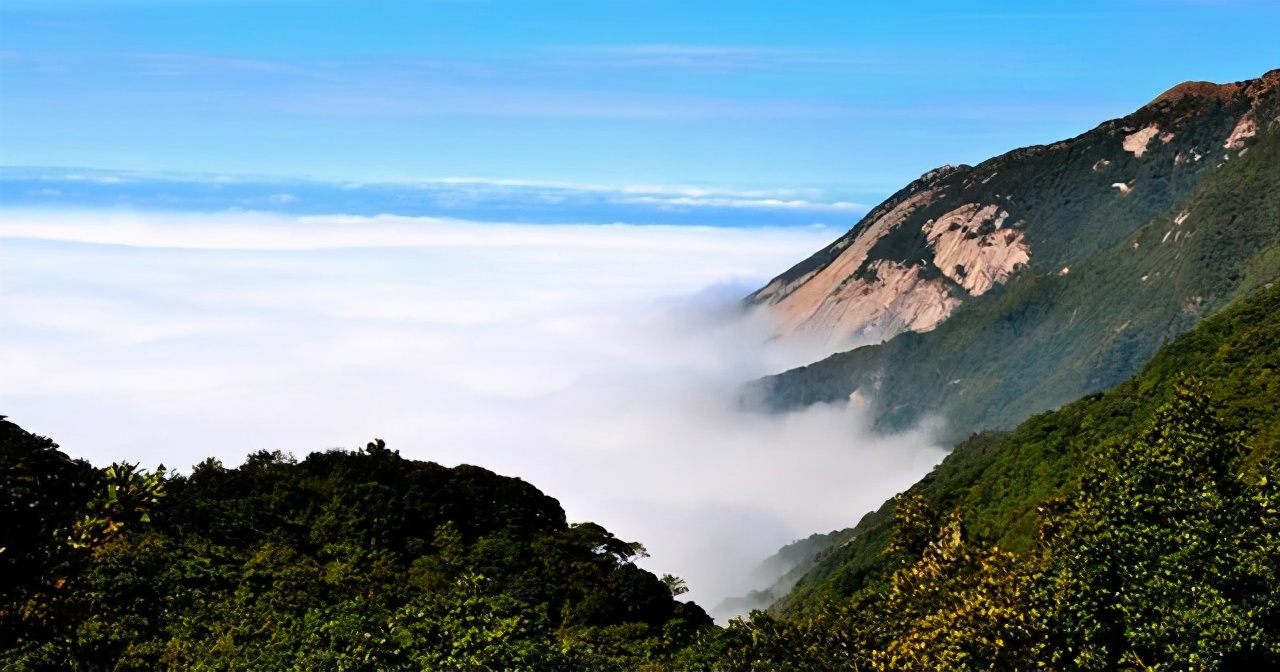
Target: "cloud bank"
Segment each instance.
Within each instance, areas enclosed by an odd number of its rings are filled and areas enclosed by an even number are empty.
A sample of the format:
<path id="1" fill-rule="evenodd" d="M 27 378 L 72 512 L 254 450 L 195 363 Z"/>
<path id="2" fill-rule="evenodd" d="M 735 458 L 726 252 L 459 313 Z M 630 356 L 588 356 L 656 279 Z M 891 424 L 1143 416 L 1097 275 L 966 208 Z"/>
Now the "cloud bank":
<path id="1" fill-rule="evenodd" d="M 124 459 L 185 469 L 209 455 L 237 465 L 250 450 L 277 449 L 301 455 L 331 447 L 357 447 L 378 436 L 406 456 L 449 464 L 470 463 L 525 479 L 561 500 L 572 520 L 593 520 L 650 549 L 645 567 L 686 577 L 694 599 L 708 606 L 753 587 L 743 582 L 755 563 L 795 538 L 852 524 L 885 498 L 913 482 L 942 456 L 923 430 L 891 438 L 871 437 L 858 411 L 833 405 L 775 417 L 749 413 L 735 405 L 736 390 L 746 380 L 808 361 L 823 354 L 770 340 L 767 316 L 740 313 L 740 296 L 837 235 L 830 229 L 526 225 L 399 217 L 300 217 L 256 213 L 158 214 L 0 210 L 0 403 L 14 421 L 99 464 Z"/>
<path id="2" fill-rule="evenodd" d="M 26 208 L 96 210 L 127 208 L 140 211 L 205 212 L 266 210 L 296 216 L 352 215 L 374 217 L 392 210 L 397 215 L 451 220 L 551 224 L 613 222 L 640 225 L 708 226 L 770 228 L 816 225 L 847 229 L 869 210 L 866 206 L 814 188 L 741 189 L 693 185 L 576 183 L 560 181 L 451 177 L 382 182 L 332 182 L 257 176 L 17 167 L 0 167 L 0 200 L 11 209 Z"/>

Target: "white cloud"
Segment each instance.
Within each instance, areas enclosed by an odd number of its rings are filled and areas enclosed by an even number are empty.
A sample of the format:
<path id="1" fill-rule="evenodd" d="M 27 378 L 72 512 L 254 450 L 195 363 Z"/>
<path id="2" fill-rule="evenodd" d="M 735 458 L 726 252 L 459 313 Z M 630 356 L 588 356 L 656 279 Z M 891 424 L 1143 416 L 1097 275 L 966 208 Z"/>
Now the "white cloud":
<path id="1" fill-rule="evenodd" d="M 117 184 L 126 181 L 121 177 L 116 175 L 84 174 L 73 173 L 64 175 L 60 178 L 67 181 L 80 182 L 88 182 L 102 184 Z"/>
<path id="2" fill-rule="evenodd" d="M 640 195 L 700 198 L 717 197 L 748 199 L 794 199 L 801 196 L 811 200 L 822 196 L 824 190 L 811 187 L 779 187 L 748 189 L 717 186 L 700 186 L 673 184 L 616 184 L 547 180 L 518 179 L 469 176 L 444 176 L 409 180 L 331 183 L 302 180 L 287 180 L 289 184 L 336 186 L 342 189 L 353 190 L 368 187 L 477 187 L 479 192 L 491 191 L 498 195 L 527 191 L 549 195 L 568 195 L 578 192 L 582 195 L 609 196 L 633 196 Z M 265 185 L 282 182 L 280 178 L 267 176 L 135 171 L 101 170 L 90 173 L 66 173 L 56 169 L 33 167 L 8 167 L 6 171 L 21 179 L 92 182 L 102 184 L 138 183 L 150 181 L 163 184 L 169 182 L 216 185 L 261 183 Z M 296 202 L 297 196 L 287 193 L 279 193 L 266 196 L 276 203 Z M 817 205 L 829 205 L 821 201 L 813 201 Z"/>
<path id="3" fill-rule="evenodd" d="M 185 468 L 210 455 L 235 465 L 250 451 L 265 448 L 305 453 L 334 446 L 357 447 L 378 436 L 409 457 L 451 464 L 466 462 L 524 478 L 561 501 L 573 520 L 597 520 L 624 539 L 643 541 L 652 554 L 646 566 L 685 577 L 704 606 L 743 590 L 750 566 L 792 539 L 852 524 L 886 497 L 910 484 L 941 456 L 923 431 L 885 439 L 870 436 L 858 411 L 830 406 L 775 417 L 744 412 L 734 402 L 741 382 L 815 357 L 768 339 L 768 317 L 739 313 L 737 298 L 835 236 L 826 229 L 719 229 L 683 227 L 500 225 L 395 217 L 294 218 L 254 213 L 210 215 L 0 212 L 0 400 L 13 420 L 100 464 L 120 459 Z"/>
<path id="4" fill-rule="evenodd" d="M 86 212 L 69 217 L 40 210 L 9 210 L 0 221 L 0 237 L 160 248 L 246 250 L 303 250 L 369 248 L 468 248 L 501 247 L 540 250 L 612 250 L 615 254 L 636 255 L 677 252 L 714 254 L 725 246 L 733 247 L 720 258 L 737 258 L 766 252 L 782 240 L 793 239 L 797 231 L 782 228 L 746 229 L 689 226 L 567 225 L 480 224 L 450 219 L 385 215 L 370 217 L 329 215 L 288 218 L 261 212 L 187 214 L 176 217 L 126 211 Z M 801 235 L 814 239 L 833 238 L 836 232 L 817 228 Z"/>
<path id="5" fill-rule="evenodd" d="M 200 54 L 178 53 L 134 53 L 127 57 L 138 69 L 141 74 L 165 76 L 185 75 L 207 71 L 216 71 L 237 70 L 271 74 L 293 74 L 302 72 L 302 68 L 296 65 L 275 61 L 211 56 Z"/>
<path id="6" fill-rule="evenodd" d="M 909 59 L 885 57 L 883 48 L 875 56 L 842 50 L 820 49 L 788 49 L 696 44 L 605 44 L 564 47 L 551 51 L 552 63 L 572 68 L 667 69 L 729 74 L 744 71 L 797 71 L 838 73 L 900 71 L 908 67 L 918 67 L 923 58 L 918 56 Z"/>
<path id="7" fill-rule="evenodd" d="M 819 194 L 820 190 L 811 188 L 737 189 L 721 187 L 701 187 L 682 185 L 645 184 L 617 185 L 584 183 L 560 181 L 470 177 L 442 177 L 416 181 L 423 184 L 467 185 L 553 189 L 567 191 L 604 192 L 698 197 L 713 196 L 727 196 L 747 198 L 763 198 L 793 196 L 799 194 Z"/>
<path id="8" fill-rule="evenodd" d="M 680 207 L 718 207 L 741 208 L 776 208 L 827 211 L 865 212 L 870 208 L 861 204 L 843 201 L 827 203 L 797 199 L 785 200 L 773 198 L 735 198 L 683 196 L 679 197 L 638 197 L 626 200 L 633 202 Z"/>

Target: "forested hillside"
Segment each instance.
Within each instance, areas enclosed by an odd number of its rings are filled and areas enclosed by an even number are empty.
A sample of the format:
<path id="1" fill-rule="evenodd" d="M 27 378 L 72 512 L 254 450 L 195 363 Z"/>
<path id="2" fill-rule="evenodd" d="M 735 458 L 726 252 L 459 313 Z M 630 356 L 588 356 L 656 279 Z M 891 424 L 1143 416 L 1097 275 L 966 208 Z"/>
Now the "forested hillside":
<path id="1" fill-rule="evenodd" d="M 1198 670 L 1271 669 L 1280 665 L 1280 286 L 1269 286 L 1168 345 L 1138 376 L 1113 389 L 1030 419 L 1011 432 L 975 434 L 916 486 L 867 517 L 854 529 L 854 538 L 829 550 L 774 613 L 756 612 L 749 620 L 736 622 L 716 638 L 724 669 L 880 669 L 884 670 L 1041 669 L 1179 669 Z"/>
<path id="2" fill-rule="evenodd" d="M 569 525 L 558 502 L 526 483 L 470 466 L 449 467 L 404 459 L 378 441 L 361 450 L 314 453 L 301 461 L 269 451 L 256 453 L 235 470 L 207 460 L 183 476 L 119 464 L 101 471 L 61 453 L 53 442 L 0 420 L 0 669 L 13 670 L 235 669 L 239 670 L 394 669 L 628 669 L 669 656 L 711 623 L 700 607 L 672 599 L 684 589 L 676 578 L 662 580 L 632 563 L 644 550 L 591 523 Z"/>

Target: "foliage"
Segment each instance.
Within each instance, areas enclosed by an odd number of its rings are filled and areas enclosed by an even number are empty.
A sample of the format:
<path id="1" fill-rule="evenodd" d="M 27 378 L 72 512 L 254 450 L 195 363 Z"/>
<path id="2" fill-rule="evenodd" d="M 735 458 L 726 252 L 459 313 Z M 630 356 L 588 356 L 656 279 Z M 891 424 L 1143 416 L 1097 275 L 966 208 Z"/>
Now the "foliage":
<path id="1" fill-rule="evenodd" d="M 974 437 L 925 480 L 887 506 L 888 522 L 875 519 L 846 545 L 848 563 L 813 581 L 780 613 L 757 612 L 692 649 L 703 651 L 706 669 L 1032 670 L 1203 670 L 1270 669 L 1280 666 L 1280 459 L 1277 443 L 1280 413 L 1280 287 L 1270 287 L 1238 303 L 1163 350 L 1141 375 L 1106 395 L 1096 395 L 1031 420 L 1009 433 Z"/>
<path id="2" fill-rule="evenodd" d="M 729 670 L 782 669 L 955 670 L 1204 670 L 1271 669 L 1280 663 L 1280 473 L 1273 461 L 1250 463 L 1240 435 L 1230 432 L 1218 421 L 1199 380 L 1177 382 L 1170 400 L 1160 406 L 1138 438 L 1107 446 L 1091 456 L 1089 470 L 1072 496 L 1043 503 L 1037 542 L 1025 553 L 1014 553 L 968 539 L 959 509 L 939 516 L 919 494 L 898 500 L 891 538 L 882 555 L 893 569 L 887 581 L 866 586 L 849 599 L 827 601 L 796 617 L 755 611 L 749 620 L 736 620 L 710 644 L 700 642 L 707 668 Z"/>
<path id="3" fill-rule="evenodd" d="M 89 512 L 73 526 L 67 538 L 67 543 L 74 548 L 91 548 L 100 544 L 110 536 L 118 532 L 127 524 L 150 523 L 150 512 L 164 495 L 165 468 L 161 465 L 156 472 L 150 474 L 137 468 L 137 464 L 116 463 L 103 470 L 104 497 L 89 502 Z"/>
<path id="4" fill-rule="evenodd" d="M 1059 641 L 1053 656 L 1083 670 L 1114 669 L 1121 665 L 1143 669 L 1217 669 L 1280 663 L 1280 490 L 1275 483 L 1280 471 L 1269 464 L 1259 469 L 1246 464 L 1240 436 L 1227 431 L 1216 418 L 1198 380 L 1177 382 L 1173 399 L 1160 407 L 1140 437 L 1095 455 L 1061 533 L 1050 542 L 1049 586 L 1056 606 L 1050 627 Z"/>
<path id="5" fill-rule="evenodd" d="M 667 586 L 673 597 L 687 593 L 689 590 L 686 583 L 683 579 L 674 576 L 670 574 L 664 574 L 661 578 L 662 583 Z"/>
<path id="6" fill-rule="evenodd" d="M 664 581 L 633 564 L 644 550 L 591 523 L 568 525 L 559 504 L 524 482 L 466 465 L 454 468 L 403 459 L 378 440 L 359 451 L 314 453 L 301 462 L 279 453 L 259 451 L 234 470 L 208 459 L 185 477 L 124 464 L 96 471 L 59 453 L 54 444 L 5 423 L 5 483 L 84 479 L 92 487 L 62 491 L 79 497 L 41 499 L 49 513 L 38 527 L 5 528 L 5 552 L 23 589 L 5 593 L 5 636 L 0 666 L 6 669 L 628 669 L 662 660 L 698 637 L 711 621 L 698 606 L 672 599 L 683 582 Z M 33 490 L 8 489 L 11 514 L 34 498 Z"/>
<path id="7" fill-rule="evenodd" d="M 0 416 L 0 649 L 6 650 L 47 639 L 53 626 L 52 612 L 57 609 L 66 593 L 66 568 L 76 554 L 68 545 L 52 543 L 59 531 L 73 525 L 100 486 L 101 473 L 82 460 L 70 460 L 51 439 L 30 434 Z"/>
<path id="8" fill-rule="evenodd" d="M 1016 552 L 1026 552 L 1034 545 L 1044 503 L 1073 493 L 1097 452 L 1137 438 L 1160 405 L 1166 401 L 1182 372 L 1193 372 L 1218 410 L 1218 419 L 1229 432 L 1241 433 L 1247 463 L 1262 462 L 1280 451 L 1280 342 L 1280 287 L 1270 287 L 1241 300 L 1162 349 L 1141 374 L 1106 393 L 1088 396 L 1060 409 L 1032 417 L 1012 431 L 977 434 L 959 444 L 941 464 L 907 492 L 924 497 L 935 510 L 961 509 L 967 532 L 973 539 Z M 886 581 L 892 569 L 881 555 L 892 528 L 893 500 L 863 519 L 850 533 L 852 539 L 826 552 L 778 608 L 796 614 L 833 597 L 847 597 L 875 581 Z"/>

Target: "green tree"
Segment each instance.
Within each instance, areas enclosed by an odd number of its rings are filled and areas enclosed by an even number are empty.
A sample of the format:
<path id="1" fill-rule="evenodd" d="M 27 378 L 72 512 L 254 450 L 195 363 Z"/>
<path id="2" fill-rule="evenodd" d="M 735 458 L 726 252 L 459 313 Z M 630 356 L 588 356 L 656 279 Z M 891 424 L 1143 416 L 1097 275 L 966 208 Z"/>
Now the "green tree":
<path id="1" fill-rule="evenodd" d="M 1214 670 L 1280 663 L 1280 493 L 1275 486 L 1275 469 L 1267 465 L 1247 468 L 1240 436 L 1227 432 L 1217 418 L 1200 382 L 1187 378 L 1175 384 L 1172 399 L 1159 408 L 1146 430 L 1136 440 L 1117 443 L 1097 455 L 1059 532 L 1052 540 L 1045 596 L 1054 603 L 1052 663 L 1081 669 Z"/>
<path id="2" fill-rule="evenodd" d="M 670 574 L 664 574 L 661 578 L 662 583 L 667 586 L 673 597 L 687 593 L 689 590 L 686 583 L 683 579 Z"/>

